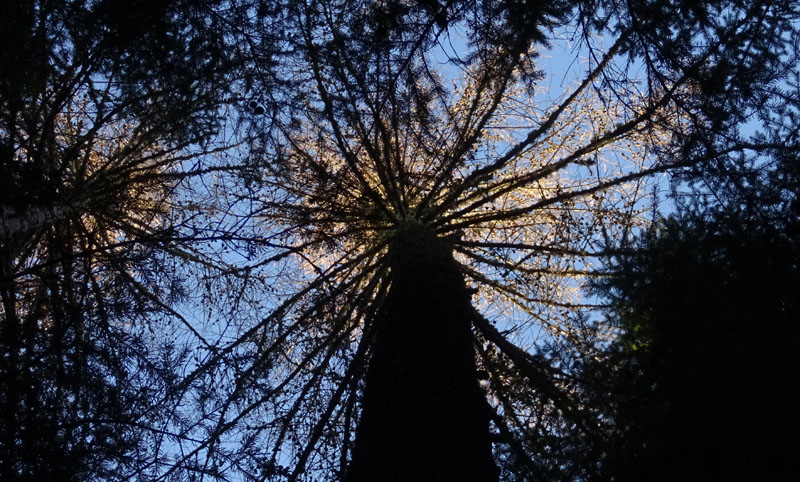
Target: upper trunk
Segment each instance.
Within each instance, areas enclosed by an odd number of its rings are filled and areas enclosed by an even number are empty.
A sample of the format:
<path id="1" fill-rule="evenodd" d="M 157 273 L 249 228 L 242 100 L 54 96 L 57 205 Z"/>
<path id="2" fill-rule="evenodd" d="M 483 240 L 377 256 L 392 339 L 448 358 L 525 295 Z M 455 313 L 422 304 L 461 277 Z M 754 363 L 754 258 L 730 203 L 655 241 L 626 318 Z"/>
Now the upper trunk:
<path id="1" fill-rule="evenodd" d="M 489 436 L 489 419 L 485 396 L 478 383 L 469 314 L 471 309 L 470 297 L 449 246 L 429 229 L 420 225 L 409 225 L 399 231 L 390 246 L 391 286 L 385 305 L 376 318 L 377 330 L 374 351 L 366 379 L 362 415 L 347 481 L 497 481 L 497 471 L 493 461 Z"/>

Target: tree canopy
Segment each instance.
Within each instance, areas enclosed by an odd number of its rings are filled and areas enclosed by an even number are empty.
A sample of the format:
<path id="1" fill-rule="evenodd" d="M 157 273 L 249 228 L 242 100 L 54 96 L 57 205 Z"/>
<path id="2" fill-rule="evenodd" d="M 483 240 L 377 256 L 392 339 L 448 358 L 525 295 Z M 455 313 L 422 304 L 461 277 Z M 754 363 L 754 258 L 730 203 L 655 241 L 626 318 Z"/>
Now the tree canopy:
<path id="1" fill-rule="evenodd" d="M 578 480 L 602 473 L 605 467 L 585 465 L 586 456 L 616 445 L 615 407 L 600 403 L 588 366 L 607 357 L 616 333 L 640 323 L 598 314 L 605 301 L 583 293 L 587 280 L 608 277 L 608 260 L 632 250 L 631 236 L 650 230 L 668 179 L 717 186 L 703 195 L 752 184 L 768 173 L 789 188 L 748 190 L 748 196 L 777 198 L 769 215 L 776 217 L 796 183 L 797 2 L 448 1 L 266 0 L 131 2 L 63 1 L 20 2 L 2 22 L 0 64 L 2 223 L 0 230 L 3 370 L 2 477 L 13 480 L 63 473 L 75 479 L 237 480 L 369 480 L 382 457 L 410 456 L 417 441 L 420 472 L 471 467 L 473 480 Z M 716 259 L 718 239 L 698 233 L 699 256 Z M 684 271 L 700 287 L 723 275 Z M 656 271 L 676 260 L 642 253 Z M 641 299 L 633 287 L 614 308 Z M 448 445 L 458 446 L 449 465 L 440 462 Z M 376 440 L 397 445 L 371 453 Z M 686 281 L 659 274 L 662 283 Z M 780 158 L 782 169 L 762 168 Z M 734 295 L 720 287 L 720 300 Z"/>
<path id="2" fill-rule="evenodd" d="M 742 162 L 738 167 L 751 175 L 740 172 L 729 178 L 716 173 L 672 216 L 657 223 L 639 240 L 638 249 L 616 260 L 612 267 L 613 275 L 597 286 L 611 302 L 610 319 L 622 330 L 620 336 L 597 361 L 589 361 L 583 372 L 592 402 L 613 419 L 609 441 L 591 451 L 596 480 L 672 480 L 689 477 L 722 478 L 789 476 L 792 447 L 784 443 L 784 434 L 799 426 L 794 409 L 798 400 L 787 383 L 797 359 L 798 281 L 797 211 L 798 185 L 786 171 L 795 171 L 796 158 L 777 156 L 770 165 Z"/>

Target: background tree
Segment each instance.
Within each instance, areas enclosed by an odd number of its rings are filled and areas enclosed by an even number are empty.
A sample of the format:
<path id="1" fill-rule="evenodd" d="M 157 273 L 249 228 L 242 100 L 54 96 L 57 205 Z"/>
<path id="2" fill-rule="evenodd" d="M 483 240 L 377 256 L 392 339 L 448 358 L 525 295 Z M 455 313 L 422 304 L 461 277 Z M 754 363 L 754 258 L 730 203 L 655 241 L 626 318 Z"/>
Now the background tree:
<path id="1" fill-rule="evenodd" d="M 578 441 L 578 450 L 589 455 L 581 467 L 594 480 L 673 480 L 683 478 L 788 477 L 794 448 L 784 443 L 784 434 L 795 430 L 799 422 L 792 408 L 798 400 L 786 384 L 796 357 L 797 322 L 798 192 L 797 163 L 798 77 L 794 55 L 783 53 L 787 68 L 773 70 L 771 82 L 749 86 L 762 103 L 757 109 L 745 109 L 753 138 L 768 148 L 743 155 L 717 157 L 714 162 L 696 165 L 676 177 L 674 190 L 677 212 L 659 222 L 629 246 L 637 249 L 617 258 L 610 268 L 610 277 L 597 284 L 598 292 L 612 302 L 607 317 L 621 332 L 604 355 L 586 365 L 582 374 L 591 404 L 608 414 L 609 439 L 600 447 Z M 729 140 L 738 138 L 736 132 L 726 131 Z M 781 52 L 773 47 L 770 56 Z"/>
<path id="2" fill-rule="evenodd" d="M 215 206 L 231 207 L 222 194 L 199 188 L 238 166 L 217 156 L 229 141 L 215 137 L 221 126 L 222 107 L 229 104 L 241 59 L 226 52 L 233 37 L 228 21 L 246 28 L 246 17 L 230 3 L 202 2 L 25 1 L 6 4 L 0 31 L 0 238 L 1 354 L 0 478 L 4 480 L 112 480 L 142 477 L 161 471 L 164 449 L 173 434 L 175 377 L 186 359 L 185 344 L 176 335 L 176 324 L 185 323 L 194 344 L 205 339 L 176 309 L 187 294 L 183 281 L 189 276 L 217 275 L 229 266 L 217 257 L 222 248 L 205 249 L 201 242 L 225 242 L 235 236 L 214 212 Z M 195 265 L 194 275 L 183 267 L 187 262 Z"/>
<path id="3" fill-rule="evenodd" d="M 770 476 L 788 473 L 793 449 L 784 442 L 784 434 L 798 424 L 793 408 L 798 399 L 785 384 L 797 349 L 792 340 L 796 337 L 797 298 L 791 286 L 796 282 L 796 248 L 785 238 L 778 240 L 753 229 L 747 234 L 725 229 L 724 221 L 709 223 L 676 219 L 666 224 L 662 233 L 648 241 L 647 250 L 619 266 L 614 287 L 615 318 L 625 333 L 604 360 L 606 367 L 592 367 L 606 377 L 592 380 L 615 416 L 616 438 L 599 452 L 605 455 L 594 475 L 599 481 L 613 475 L 615 480 L 673 480 L 677 477 L 734 477 L 744 474 Z"/>
<path id="4" fill-rule="evenodd" d="M 612 301 L 612 319 L 623 331 L 600 364 L 592 363 L 587 373 L 596 389 L 594 403 L 608 406 L 607 413 L 614 415 L 614 439 L 600 451 L 605 454 L 598 480 L 612 475 L 619 480 L 672 480 L 690 473 L 705 477 L 788 474 L 793 449 L 784 442 L 784 434 L 799 424 L 793 409 L 798 399 L 786 384 L 796 360 L 797 300 L 797 183 L 751 186 L 734 197 L 724 197 L 723 205 L 686 213 L 667 220 L 642 241 L 643 251 L 621 259 L 614 267 L 613 276 L 601 288 Z M 778 171 L 761 166 L 757 178 L 774 180 Z"/>

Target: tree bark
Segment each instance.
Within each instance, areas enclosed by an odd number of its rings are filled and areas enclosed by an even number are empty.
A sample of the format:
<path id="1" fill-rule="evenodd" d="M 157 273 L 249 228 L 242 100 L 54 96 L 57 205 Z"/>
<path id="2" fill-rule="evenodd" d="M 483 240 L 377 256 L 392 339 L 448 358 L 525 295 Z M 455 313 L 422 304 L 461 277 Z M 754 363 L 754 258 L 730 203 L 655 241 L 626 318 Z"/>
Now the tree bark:
<path id="1" fill-rule="evenodd" d="M 432 230 L 419 224 L 411 224 L 399 230 L 389 249 L 392 283 L 384 306 L 375 320 L 377 331 L 373 354 L 367 374 L 360 422 L 351 464 L 345 478 L 346 482 L 399 481 L 497 481 L 498 477 L 491 450 L 487 404 L 477 378 L 473 340 L 469 320 L 471 305 L 470 296 L 447 242 L 438 238 Z"/>

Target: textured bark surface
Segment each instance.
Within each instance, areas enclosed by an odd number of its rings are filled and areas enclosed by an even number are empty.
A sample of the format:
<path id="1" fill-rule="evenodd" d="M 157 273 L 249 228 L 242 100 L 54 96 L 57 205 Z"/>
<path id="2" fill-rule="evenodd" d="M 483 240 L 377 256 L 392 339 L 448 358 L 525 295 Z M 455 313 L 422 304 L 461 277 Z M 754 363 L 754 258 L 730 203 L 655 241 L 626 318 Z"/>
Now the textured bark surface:
<path id="1" fill-rule="evenodd" d="M 345 480 L 349 482 L 388 481 L 496 481 L 498 477 L 492 456 L 485 396 L 478 384 L 469 318 L 470 298 L 447 243 L 423 226 L 411 225 L 400 231 L 390 247 L 392 285 L 384 307 L 377 319 L 377 336 L 374 354 L 367 374 L 362 419 L 359 427 L 351 465 Z"/>

